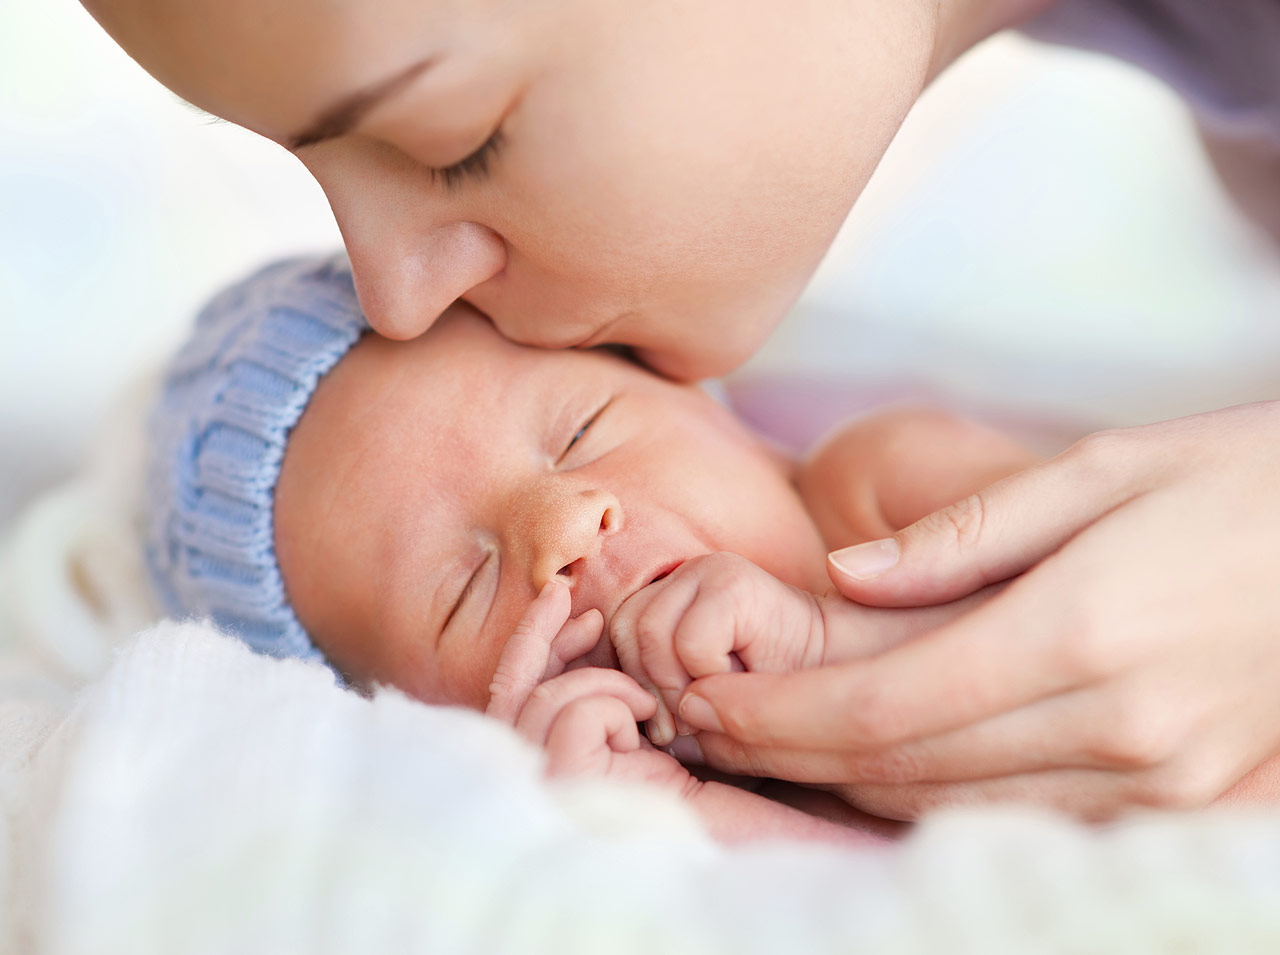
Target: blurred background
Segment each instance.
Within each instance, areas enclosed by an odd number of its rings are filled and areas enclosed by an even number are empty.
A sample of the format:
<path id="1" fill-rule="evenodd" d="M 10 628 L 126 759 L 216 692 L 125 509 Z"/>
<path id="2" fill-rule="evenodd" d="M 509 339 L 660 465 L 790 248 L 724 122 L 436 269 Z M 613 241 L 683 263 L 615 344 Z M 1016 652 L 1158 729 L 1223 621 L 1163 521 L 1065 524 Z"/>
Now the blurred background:
<path id="1" fill-rule="evenodd" d="M 1000 36 L 969 56 L 930 90 L 899 137 L 798 308 L 742 375 L 746 380 L 803 379 L 824 387 L 850 381 L 887 395 L 924 393 L 960 405 L 1060 423 L 1063 432 L 1154 420 L 1276 394 L 1280 370 L 1280 265 L 1273 251 L 1237 217 L 1207 165 L 1188 115 L 1158 83 L 1118 63 Z M 119 51 L 74 0 L 5 0 L 0 11 L 0 528 L 32 494 L 72 472 L 99 434 L 117 396 L 173 348 L 199 304 L 216 288 L 270 257 L 338 247 L 338 234 L 320 190 L 291 155 L 254 135 L 203 116 L 178 101 Z"/>

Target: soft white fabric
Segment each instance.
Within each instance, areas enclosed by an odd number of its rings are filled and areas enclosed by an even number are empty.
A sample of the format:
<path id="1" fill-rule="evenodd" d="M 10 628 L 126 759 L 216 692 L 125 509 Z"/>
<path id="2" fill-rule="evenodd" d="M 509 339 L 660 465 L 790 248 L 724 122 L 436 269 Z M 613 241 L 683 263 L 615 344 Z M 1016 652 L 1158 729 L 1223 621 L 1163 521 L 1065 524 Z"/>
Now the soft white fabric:
<path id="1" fill-rule="evenodd" d="M 727 850 L 711 845 L 666 798 L 593 782 L 567 790 L 540 782 L 538 757 L 500 726 L 472 712 L 426 706 L 387 692 L 370 701 L 338 689 L 319 665 L 265 659 L 204 627 L 164 624 L 132 641 L 44 736 L 5 805 L 12 842 L 5 862 L 15 892 L 7 932 L 11 951 L 54 953 L 453 952 L 1107 951 L 1274 952 L 1280 947 L 1280 820 L 1273 816 L 1163 817 L 1095 833 L 1046 815 L 1009 811 L 945 815 L 926 823 L 901 850 L 874 853 L 782 844 Z"/>
<path id="2" fill-rule="evenodd" d="M 504 728 L 470 712 L 422 705 L 390 692 L 369 700 L 339 689 L 320 666 L 267 659 L 199 624 L 163 623 L 133 635 L 148 612 L 130 520 L 133 429 L 107 434 L 108 454 L 81 479 L 37 503 L 16 527 L 1 556 L 4 621 L 0 675 L 0 951 L 37 955 L 96 953 L 509 952 L 1247 952 L 1280 952 L 1280 818 L 1278 814 L 1154 816 L 1098 832 L 1046 814 L 1000 810 L 939 815 L 894 850 L 860 851 L 784 843 L 729 849 L 713 845 L 673 797 L 594 781 L 551 785 L 542 780 L 539 757 Z"/>

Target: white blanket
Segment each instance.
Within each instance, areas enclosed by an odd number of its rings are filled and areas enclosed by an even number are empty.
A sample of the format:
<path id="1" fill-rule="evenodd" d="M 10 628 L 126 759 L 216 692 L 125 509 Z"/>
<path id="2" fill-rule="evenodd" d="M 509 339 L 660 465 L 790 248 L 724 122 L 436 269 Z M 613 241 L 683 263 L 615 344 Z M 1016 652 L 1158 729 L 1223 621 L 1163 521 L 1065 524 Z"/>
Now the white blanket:
<path id="1" fill-rule="evenodd" d="M 509 952 L 1260 952 L 1280 952 L 1280 814 L 1151 816 L 1097 831 L 1042 813 L 1001 810 L 939 814 L 895 850 L 859 851 L 786 843 L 729 849 L 714 845 L 670 796 L 597 782 L 552 785 L 542 780 L 539 757 L 504 728 L 470 712 L 423 705 L 387 691 L 371 700 L 337 689 L 321 667 L 264 659 L 202 625 L 162 623 L 133 635 L 147 614 L 129 522 L 128 469 L 102 468 L 40 502 L 14 530 L 2 564 L 5 620 L 0 667 L 0 950 L 22 953 L 78 953 Z M 114 462 L 129 439 L 113 436 Z"/>

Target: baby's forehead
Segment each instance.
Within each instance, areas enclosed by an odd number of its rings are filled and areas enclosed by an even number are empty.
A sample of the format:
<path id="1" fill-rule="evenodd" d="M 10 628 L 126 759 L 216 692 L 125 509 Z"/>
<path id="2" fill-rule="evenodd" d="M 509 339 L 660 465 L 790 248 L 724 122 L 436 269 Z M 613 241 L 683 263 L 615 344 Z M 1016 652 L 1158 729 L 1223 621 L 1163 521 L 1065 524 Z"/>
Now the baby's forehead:
<path id="1" fill-rule="evenodd" d="M 350 411 L 363 405 L 379 415 L 411 409 L 427 413 L 426 403 L 434 403 L 432 418 L 446 423 L 453 408 L 469 407 L 487 399 L 502 405 L 507 397 L 529 400 L 536 391 L 563 391 L 587 382 L 658 379 L 657 375 L 638 363 L 620 349 L 610 347 L 587 350 L 548 350 L 514 343 L 503 337 L 485 316 L 466 305 L 454 305 L 427 332 L 409 341 L 392 341 L 372 333 L 365 335 L 321 384 L 312 404 L 342 403 Z"/>

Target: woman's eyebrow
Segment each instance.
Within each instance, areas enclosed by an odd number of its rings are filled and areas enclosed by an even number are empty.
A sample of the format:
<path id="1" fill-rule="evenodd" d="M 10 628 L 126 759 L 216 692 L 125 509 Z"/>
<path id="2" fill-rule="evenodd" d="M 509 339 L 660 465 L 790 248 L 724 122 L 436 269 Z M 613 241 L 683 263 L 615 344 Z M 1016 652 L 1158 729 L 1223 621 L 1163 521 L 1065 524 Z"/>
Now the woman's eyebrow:
<path id="1" fill-rule="evenodd" d="M 381 102 L 396 93 L 436 64 L 437 57 L 429 57 L 418 61 L 392 76 L 346 95 L 319 113 L 316 119 L 306 128 L 286 140 L 286 146 L 292 151 L 343 135 L 353 129 L 368 112 Z"/>

